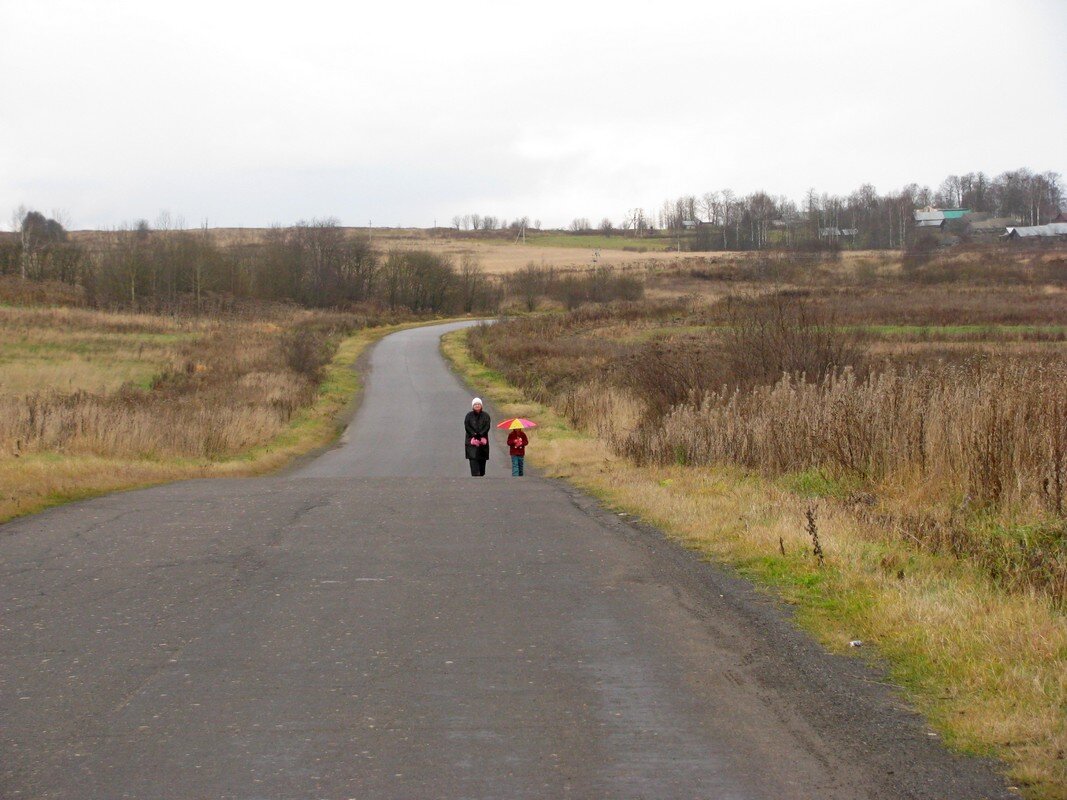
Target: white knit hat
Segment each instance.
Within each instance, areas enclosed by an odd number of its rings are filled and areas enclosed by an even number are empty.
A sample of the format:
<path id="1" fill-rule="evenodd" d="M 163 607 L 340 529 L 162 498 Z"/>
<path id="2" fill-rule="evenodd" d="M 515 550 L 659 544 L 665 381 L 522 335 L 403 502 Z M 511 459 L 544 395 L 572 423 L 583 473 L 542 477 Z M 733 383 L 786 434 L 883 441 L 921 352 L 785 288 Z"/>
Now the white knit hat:
<path id="1" fill-rule="evenodd" d="M 475 397 L 472 401 L 472 407 L 475 405 L 483 405 L 481 398 L 477 397 Z"/>

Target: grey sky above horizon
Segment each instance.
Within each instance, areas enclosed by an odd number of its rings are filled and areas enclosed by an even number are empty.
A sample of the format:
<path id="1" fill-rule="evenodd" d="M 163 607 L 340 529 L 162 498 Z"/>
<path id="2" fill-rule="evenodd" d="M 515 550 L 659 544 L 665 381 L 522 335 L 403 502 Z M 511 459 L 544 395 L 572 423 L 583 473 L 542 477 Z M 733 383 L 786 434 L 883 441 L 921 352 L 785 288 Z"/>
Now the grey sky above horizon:
<path id="1" fill-rule="evenodd" d="M 741 195 L 759 189 L 799 200 L 809 188 L 844 195 L 866 181 L 885 192 L 913 182 L 935 186 L 947 175 L 979 170 L 992 174 L 1019 167 L 1064 172 L 1067 164 L 1067 2 L 1060 0 L 902 2 L 663 2 L 639 8 L 615 3 L 394 3 L 372 8 L 342 2 L 72 2 L 0 0 L 0 229 L 18 205 L 61 213 L 72 228 L 112 227 L 168 212 L 189 226 L 257 226 L 333 216 L 346 225 L 427 226 L 470 212 L 513 218 L 522 214 L 558 227 L 577 217 L 620 220 L 629 207 L 657 208 L 665 198 L 729 187 Z"/>

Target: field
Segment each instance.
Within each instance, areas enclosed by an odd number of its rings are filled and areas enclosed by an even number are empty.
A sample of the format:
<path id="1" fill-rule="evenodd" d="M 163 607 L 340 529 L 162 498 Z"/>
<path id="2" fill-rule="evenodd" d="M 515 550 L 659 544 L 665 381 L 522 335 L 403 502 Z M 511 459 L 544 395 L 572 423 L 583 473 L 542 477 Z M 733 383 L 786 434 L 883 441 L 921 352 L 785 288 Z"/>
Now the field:
<path id="1" fill-rule="evenodd" d="M 633 253 L 664 252 L 677 246 L 674 239 L 662 236 L 637 238 L 621 235 L 585 234 L 571 234 L 559 232 L 536 232 L 527 236 L 528 243 L 539 247 L 561 247 L 579 249 L 598 249 L 602 251 L 611 251 L 615 250 Z"/>
<path id="2" fill-rule="evenodd" d="M 126 383 L 147 390 L 156 375 L 171 365 L 181 344 L 198 338 L 198 326 L 177 324 L 165 319 L 156 320 L 146 317 L 126 316 L 120 329 L 106 327 L 104 319 L 94 318 L 90 312 L 67 310 L 33 310 L 17 311 L 3 308 L 0 312 L 0 328 L 5 334 L 0 344 L 0 392 L 3 396 L 24 395 L 44 391 L 112 393 Z"/>
<path id="3" fill-rule="evenodd" d="M 445 256 L 457 267 L 465 260 L 473 260 L 489 276 L 506 276 L 531 265 L 567 273 L 597 266 L 652 277 L 649 288 L 653 294 L 662 286 L 668 294 L 705 293 L 719 280 L 736 281 L 778 279 L 788 282 L 796 279 L 798 270 L 814 272 L 825 280 L 870 281 L 899 274 L 905 267 L 905 254 L 898 250 L 843 250 L 836 254 L 800 256 L 782 251 L 745 251 L 677 252 L 674 238 L 660 236 L 637 239 L 622 235 L 576 234 L 558 231 L 530 231 L 524 244 L 510 231 L 468 232 L 442 228 L 431 229 L 346 227 L 341 230 L 350 239 L 366 236 L 380 254 L 396 250 L 418 250 Z M 949 274 L 927 273 L 929 281 L 952 281 L 959 275 L 977 271 L 994 272 L 1009 264 L 1020 265 L 1020 269 L 1063 260 L 1062 249 L 989 244 L 955 248 L 939 255 L 934 261 Z M 237 251 L 266 242 L 268 228 L 217 228 L 207 231 L 212 242 L 222 248 Z M 92 251 L 108 240 L 104 231 L 72 231 L 70 240 Z M 594 250 L 601 251 L 594 263 Z"/>
<path id="4" fill-rule="evenodd" d="M 669 242 L 659 239 L 634 240 L 618 236 L 582 236 L 548 232 L 528 234 L 526 243 L 518 242 L 512 233 L 495 231 L 491 234 L 466 234 L 445 229 L 345 228 L 349 236 L 369 235 L 375 247 L 384 252 L 394 249 L 419 249 L 450 256 L 457 264 L 465 257 L 474 258 L 489 274 L 507 274 L 531 264 L 565 270 L 586 268 L 593 264 L 593 250 L 600 248 L 601 255 L 597 263 L 621 269 L 643 268 L 700 257 L 693 254 L 664 252 Z M 267 229 L 254 228 L 240 229 L 211 229 L 210 234 L 215 242 L 224 247 L 238 247 L 263 243 Z M 96 231 L 77 231 L 72 233 L 72 240 L 91 248 L 105 235 Z"/>
<path id="5" fill-rule="evenodd" d="M 451 257 L 458 263 L 465 257 L 475 259 L 487 273 L 506 275 L 530 264 L 562 270 L 584 269 L 593 266 L 593 251 L 598 248 L 602 251 L 596 264 L 626 270 L 647 268 L 689 260 L 691 255 L 665 252 L 664 245 L 641 240 L 635 245 L 633 240 L 620 237 L 586 236 L 546 233 L 528 234 L 526 244 L 516 241 L 513 235 L 486 237 L 474 236 L 451 232 L 438 235 L 425 231 L 398 230 L 376 231 L 371 234 L 376 246 L 383 249 L 398 248 L 414 248 L 425 249 Z M 622 249 L 637 246 L 639 251 Z"/>
<path id="6" fill-rule="evenodd" d="M 1002 756 L 1029 797 L 1067 797 L 1067 329 L 1067 273 L 1063 254 L 1052 251 L 990 262 L 989 253 L 955 253 L 914 266 L 874 254 L 816 264 L 738 258 L 653 273 L 645 302 L 520 318 L 449 341 L 446 349 L 475 384 L 503 403 L 503 412 L 542 418 L 529 455 L 547 473 L 575 481 L 620 509 L 651 521 L 703 554 L 733 565 L 796 607 L 798 620 L 836 651 L 862 639 L 861 654 L 888 662 L 890 674 L 954 747 Z"/>
<path id="7" fill-rule="evenodd" d="M 354 315 L 275 308 L 261 309 L 255 316 L 212 319 L 111 313 L 66 308 L 0 307 L 0 520 L 94 493 L 182 478 L 254 474 L 280 466 L 297 455 L 329 441 L 336 433 L 337 418 L 358 386 L 350 366 L 362 349 L 390 328 Z"/>

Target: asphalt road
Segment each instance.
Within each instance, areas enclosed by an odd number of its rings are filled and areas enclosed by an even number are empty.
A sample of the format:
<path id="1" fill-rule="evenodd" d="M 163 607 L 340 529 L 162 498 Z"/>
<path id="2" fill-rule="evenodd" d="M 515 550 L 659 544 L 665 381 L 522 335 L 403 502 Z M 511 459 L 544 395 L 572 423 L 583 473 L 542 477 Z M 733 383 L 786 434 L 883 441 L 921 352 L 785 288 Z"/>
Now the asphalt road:
<path id="1" fill-rule="evenodd" d="M 508 478 L 498 436 L 486 479 L 468 477 L 460 424 L 472 394 L 449 373 L 437 353 L 440 326 L 397 333 L 377 345 L 362 406 L 340 446 L 282 477 L 189 482 L 75 503 L 0 528 L 0 798 L 687 798 L 730 799 L 1011 797 L 988 764 L 950 755 L 870 668 L 856 660 L 829 656 L 791 626 L 784 612 L 741 582 L 555 481 Z"/>

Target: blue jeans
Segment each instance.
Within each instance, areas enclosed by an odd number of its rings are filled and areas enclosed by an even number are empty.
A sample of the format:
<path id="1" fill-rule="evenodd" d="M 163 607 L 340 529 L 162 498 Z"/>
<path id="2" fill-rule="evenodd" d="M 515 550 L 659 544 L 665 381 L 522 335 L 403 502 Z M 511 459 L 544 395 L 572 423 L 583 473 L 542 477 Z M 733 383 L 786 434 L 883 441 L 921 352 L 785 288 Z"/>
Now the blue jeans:
<path id="1" fill-rule="evenodd" d="M 524 456 L 513 455 L 511 456 L 512 466 L 512 476 L 516 477 L 524 475 Z"/>

